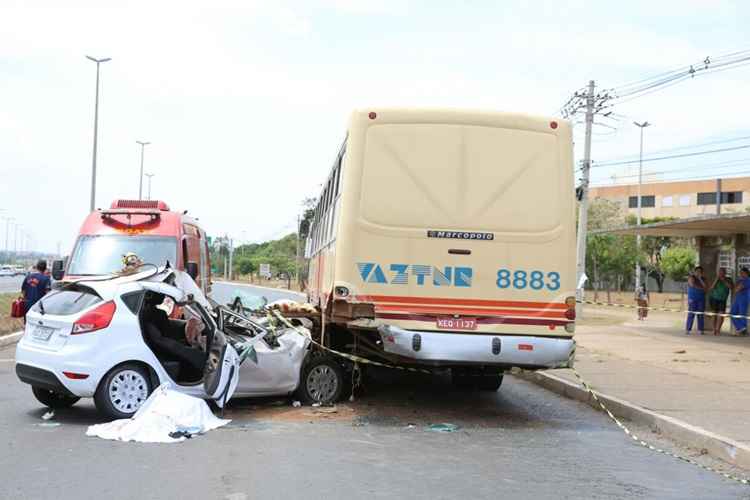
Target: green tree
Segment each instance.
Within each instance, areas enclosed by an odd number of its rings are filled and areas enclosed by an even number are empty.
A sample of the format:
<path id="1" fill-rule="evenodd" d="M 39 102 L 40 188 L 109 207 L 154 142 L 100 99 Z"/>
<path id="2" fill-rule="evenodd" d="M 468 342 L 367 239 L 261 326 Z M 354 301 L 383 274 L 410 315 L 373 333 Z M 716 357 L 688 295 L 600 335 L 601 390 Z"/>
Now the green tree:
<path id="1" fill-rule="evenodd" d="M 613 285 L 619 288 L 626 286 L 631 282 L 637 253 L 634 236 L 623 236 L 604 233 L 596 233 L 596 231 L 625 225 L 625 217 L 620 203 L 604 199 L 596 199 L 589 205 L 588 222 L 588 228 L 590 232 L 587 241 L 587 254 L 586 271 L 597 291 L 604 284 L 609 291 Z"/>
<path id="2" fill-rule="evenodd" d="M 689 274 L 697 261 L 697 253 L 693 248 L 685 246 L 674 246 L 664 251 L 662 257 L 662 268 L 667 276 L 677 282 L 685 282 Z"/>
<path id="3" fill-rule="evenodd" d="M 641 251 L 639 257 L 639 261 L 647 276 L 651 277 L 656 281 L 659 292 L 663 292 L 663 286 L 665 277 L 665 273 L 662 267 L 662 253 L 671 246 L 680 243 L 683 239 L 663 236 L 643 236 L 641 242 Z M 669 221 L 677 219 L 673 217 L 657 217 L 653 218 L 642 218 L 642 225 Z M 637 219 L 635 215 L 628 215 L 626 219 L 628 225 L 637 225 Z"/>

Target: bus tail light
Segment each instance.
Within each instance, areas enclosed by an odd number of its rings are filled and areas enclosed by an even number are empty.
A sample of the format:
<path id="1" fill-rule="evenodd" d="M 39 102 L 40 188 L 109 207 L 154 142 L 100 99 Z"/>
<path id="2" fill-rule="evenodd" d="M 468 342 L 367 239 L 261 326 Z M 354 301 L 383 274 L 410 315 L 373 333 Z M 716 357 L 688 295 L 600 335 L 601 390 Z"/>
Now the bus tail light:
<path id="1" fill-rule="evenodd" d="M 565 325 L 565 330 L 569 333 L 573 333 L 575 330 L 575 323 L 572 322 L 576 319 L 576 298 L 572 296 L 566 297 L 565 303 L 567 307 L 565 314 L 566 319 L 570 320 L 571 322 Z"/>
<path id="2" fill-rule="evenodd" d="M 105 328 L 109 326 L 116 310 L 116 306 L 113 301 L 109 301 L 88 312 L 73 324 L 71 335 L 93 332 Z"/>

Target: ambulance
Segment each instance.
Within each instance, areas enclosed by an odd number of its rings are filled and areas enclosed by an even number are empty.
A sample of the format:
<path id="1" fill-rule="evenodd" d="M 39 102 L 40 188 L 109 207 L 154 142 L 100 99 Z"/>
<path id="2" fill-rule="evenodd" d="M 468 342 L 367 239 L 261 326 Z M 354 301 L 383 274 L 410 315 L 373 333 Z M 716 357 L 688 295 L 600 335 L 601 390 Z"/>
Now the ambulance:
<path id="1" fill-rule="evenodd" d="M 162 266 L 168 262 L 172 267 L 185 271 L 191 276 L 206 294 L 210 291 L 210 266 L 208 240 L 205 232 L 196 219 L 187 215 L 187 211 L 182 212 L 172 211 L 164 201 L 154 200 L 133 200 L 122 199 L 114 201 L 108 209 L 98 209 L 87 216 L 81 227 L 72 252 L 66 263 L 61 260 L 53 262 L 52 278 L 65 282 L 87 279 L 93 276 L 106 276 L 118 271 L 123 267 L 122 256 L 134 252 L 144 263 Z"/>

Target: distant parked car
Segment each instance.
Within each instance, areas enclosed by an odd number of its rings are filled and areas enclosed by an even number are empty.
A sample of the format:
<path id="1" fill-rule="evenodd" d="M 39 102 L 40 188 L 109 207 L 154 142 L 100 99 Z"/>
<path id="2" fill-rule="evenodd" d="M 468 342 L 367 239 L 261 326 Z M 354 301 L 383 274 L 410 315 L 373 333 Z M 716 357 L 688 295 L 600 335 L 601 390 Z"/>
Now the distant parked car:
<path id="1" fill-rule="evenodd" d="M 7 276 L 14 276 L 15 274 L 15 270 L 12 266 L 6 265 L 2 265 L 4 266 L 0 266 L 0 277 Z"/>
<path id="2" fill-rule="evenodd" d="M 26 269 L 22 266 L 15 266 L 15 273 L 13 273 L 17 276 L 25 276 L 27 273 Z"/>

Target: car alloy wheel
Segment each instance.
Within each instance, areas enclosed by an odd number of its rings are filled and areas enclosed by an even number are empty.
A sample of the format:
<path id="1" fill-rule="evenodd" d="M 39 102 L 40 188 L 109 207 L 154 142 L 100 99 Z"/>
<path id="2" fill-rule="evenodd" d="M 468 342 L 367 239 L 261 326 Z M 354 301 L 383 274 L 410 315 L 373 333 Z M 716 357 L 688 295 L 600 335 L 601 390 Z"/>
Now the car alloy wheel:
<path id="1" fill-rule="evenodd" d="M 307 386 L 307 390 L 312 399 L 318 402 L 331 401 L 337 392 L 339 383 L 338 376 L 331 367 L 325 364 L 321 364 L 314 367 L 308 372 L 306 382 Z"/>
<path id="2" fill-rule="evenodd" d="M 115 375 L 109 383 L 108 392 L 111 404 L 116 410 L 127 414 L 134 413 L 143 403 L 148 398 L 149 392 L 149 386 L 147 381 L 141 373 L 133 370 L 123 370 Z"/>

